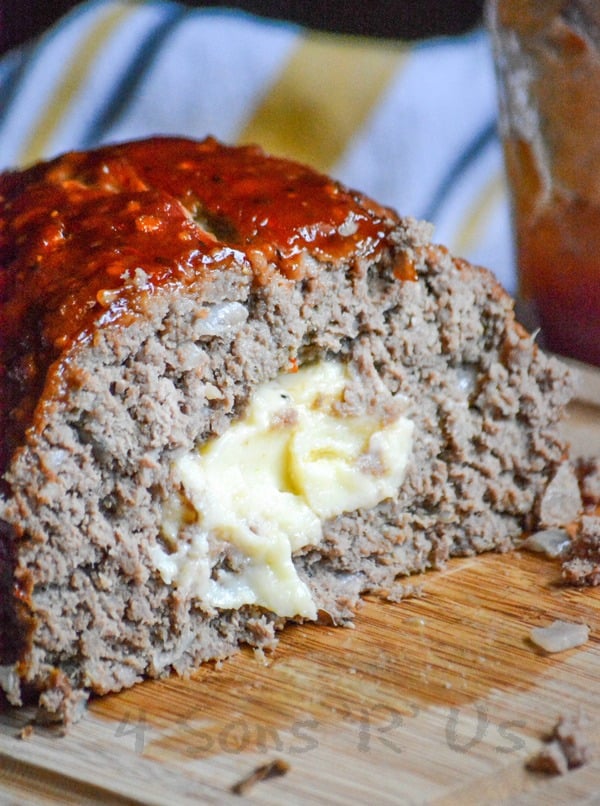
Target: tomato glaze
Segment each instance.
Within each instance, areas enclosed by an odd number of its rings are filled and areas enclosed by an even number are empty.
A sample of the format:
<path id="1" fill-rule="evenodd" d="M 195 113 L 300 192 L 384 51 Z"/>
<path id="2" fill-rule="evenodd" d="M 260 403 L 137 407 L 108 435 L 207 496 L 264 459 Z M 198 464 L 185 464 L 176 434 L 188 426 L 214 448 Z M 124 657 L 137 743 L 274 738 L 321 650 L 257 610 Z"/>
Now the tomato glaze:
<path id="1" fill-rule="evenodd" d="M 166 285 L 200 283 L 207 272 L 235 267 L 265 284 L 274 271 L 293 281 L 302 278 L 302 255 L 308 252 L 326 265 L 354 256 L 373 257 L 387 244 L 393 215 L 304 165 L 267 156 L 257 147 L 228 147 L 211 138 L 201 142 L 175 138 L 156 138 L 81 152 L 73 152 L 22 171 L 0 175 L 0 385 L 1 473 L 28 426 L 52 365 L 75 345 L 89 338 L 96 327 L 130 318 L 141 294 L 151 294 Z M 399 279 L 416 279 L 411 261 L 399 261 L 396 273 Z"/>

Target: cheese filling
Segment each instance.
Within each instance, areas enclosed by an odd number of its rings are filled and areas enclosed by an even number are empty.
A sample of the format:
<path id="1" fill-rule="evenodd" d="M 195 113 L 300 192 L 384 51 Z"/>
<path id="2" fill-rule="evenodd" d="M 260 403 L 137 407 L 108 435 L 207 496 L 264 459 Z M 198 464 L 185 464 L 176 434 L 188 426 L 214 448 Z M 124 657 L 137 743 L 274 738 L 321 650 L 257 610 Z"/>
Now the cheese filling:
<path id="1" fill-rule="evenodd" d="M 396 493 L 403 480 L 412 445 L 413 423 L 400 412 L 406 408 L 404 399 L 387 392 L 376 414 L 364 411 L 345 413 L 342 404 L 351 379 L 349 368 L 339 361 L 322 361 L 257 387 L 244 417 L 223 434 L 177 460 L 172 471 L 180 490 L 164 506 L 162 533 L 167 550 L 158 545 L 152 549 L 152 559 L 163 580 L 214 608 L 236 609 L 248 603 L 262 606 L 281 616 L 316 618 L 316 607 L 307 585 L 299 576 L 292 560 L 293 552 L 321 542 L 324 521 L 346 512 L 371 507 Z M 227 542 L 231 559 L 215 568 L 215 545 L 221 548 Z"/>

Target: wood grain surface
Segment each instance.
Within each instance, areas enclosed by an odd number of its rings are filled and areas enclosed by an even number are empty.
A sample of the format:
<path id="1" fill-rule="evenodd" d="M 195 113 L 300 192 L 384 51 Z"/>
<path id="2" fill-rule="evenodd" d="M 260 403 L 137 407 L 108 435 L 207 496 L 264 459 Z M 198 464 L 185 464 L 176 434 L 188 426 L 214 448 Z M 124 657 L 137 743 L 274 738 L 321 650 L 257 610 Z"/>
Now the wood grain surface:
<path id="1" fill-rule="evenodd" d="M 445 804 L 488 803 L 533 804 L 599 803 L 600 752 L 587 765 L 559 777 L 530 773 L 524 766 L 561 714 L 583 713 L 595 721 L 600 749 L 600 591 L 563 588 L 556 562 L 521 552 L 453 561 L 445 571 L 421 576 L 422 596 L 394 604 L 367 599 L 357 615 L 354 629 L 307 626 L 287 628 L 275 652 L 268 656 L 246 650 L 225 664 L 204 666 L 191 678 L 145 683 L 123 693 L 92 702 L 84 717 L 65 737 L 49 729 L 27 730 L 31 712 L 10 710 L 0 714 L 0 804 L 178 804 L 254 802 L 264 804 L 296 803 Z M 600 399 L 593 390 L 600 374 L 592 370 L 580 399 L 572 405 L 565 427 L 577 453 L 600 455 Z M 591 637 L 584 646 L 551 656 L 536 650 L 527 637 L 531 628 L 559 619 L 589 624 Z M 254 771 L 277 760 L 288 765 L 286 774 L 254 782 L 241 797 L 231 789 Z"/>

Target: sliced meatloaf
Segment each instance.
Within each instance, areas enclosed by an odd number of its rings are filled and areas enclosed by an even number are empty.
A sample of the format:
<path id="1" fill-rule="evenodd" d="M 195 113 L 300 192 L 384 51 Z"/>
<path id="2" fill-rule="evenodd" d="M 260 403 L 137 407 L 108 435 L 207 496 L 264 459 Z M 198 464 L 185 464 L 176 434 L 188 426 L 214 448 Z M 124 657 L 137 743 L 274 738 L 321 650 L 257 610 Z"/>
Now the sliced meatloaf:
<path id="1" fill-rule="evenodd" d="M 566 457 L 556 426 L 570 389 L 566 374 L 514 320 L 512 301 L 491 276 L 430 242 L 430 227 L 392 212 L 302 165 L 266 156 L 258 149 L 159 137 L 66 156 L 0 177 L 0 347 L 2 360 L 0 546 L 0 680 L 11 704 L 35 695 L 49 718 L 69 719 L 75 704 L 91 692 L 100 694 L 230 655 L 240 643 L 269 646 L 286 620 L 348 621 L 362 592 L 398 597 L 408 575 L 442 566 L 450 556 L 506 549 L 538 518 L 542 496 Z"/>

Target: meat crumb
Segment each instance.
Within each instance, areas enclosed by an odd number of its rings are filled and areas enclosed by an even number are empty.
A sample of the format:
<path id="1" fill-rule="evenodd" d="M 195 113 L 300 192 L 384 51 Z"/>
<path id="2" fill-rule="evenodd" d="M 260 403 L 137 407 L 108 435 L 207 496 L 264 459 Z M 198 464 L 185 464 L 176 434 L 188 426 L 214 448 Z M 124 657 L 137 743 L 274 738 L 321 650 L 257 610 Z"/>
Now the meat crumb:
<path id="1" fill-rule="evenodd" d="M 600 516 L 594 515 L 582 516 L 580 527 L 562 564 L 562 577 L 567 584 L 575 586 L 596 586 L 600 584 Z"/>
<path id="2" fill-rule="evenodd" d="M 527 770 L 555 775 L 562 775 L 568 771 L 582 766 L 591 760 L 593 753 L 593 748 L 590 735 L 590 724 L 585 716 L 578 714 L 574 716 L 561 716 L 550 734 L 546 739 L 546 743 L 538 753 L 526 762 Z"/>
<path id="3" fill-rule="evenodd" d="M 579 482 L 583 503 L 586 510 L 593 510 L 600 506 L 600 458 L 579 459 L 575 469 Z"/>
<path id="4" fill-rule="evenodd" d="M 526 768 L 531 771 L 555 775 L 560 775 L 565 774 L 568 770 L 567 762 L 564 754 L 558 741 L 552 741 L 542 748 L 537 754 L 527 761 Z"/>
<path id="5" fill-rule="evenodd" d="M 288 772 L 290 768 L 288 763 L 282 759 L 275 759 L 265 764 L 261 765 L 231 787 L 232 793 L 239 795 L 244 795 L 256 784 L 270 778 L 283 776 Z"/>
<path id="6" fill-rule="evenodd" d="M 17 735 L 20 740 L 28 740 L 32 737 L 34 733 L 34 726 L 30 723 L 21 728 Z"/>

